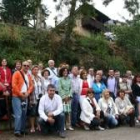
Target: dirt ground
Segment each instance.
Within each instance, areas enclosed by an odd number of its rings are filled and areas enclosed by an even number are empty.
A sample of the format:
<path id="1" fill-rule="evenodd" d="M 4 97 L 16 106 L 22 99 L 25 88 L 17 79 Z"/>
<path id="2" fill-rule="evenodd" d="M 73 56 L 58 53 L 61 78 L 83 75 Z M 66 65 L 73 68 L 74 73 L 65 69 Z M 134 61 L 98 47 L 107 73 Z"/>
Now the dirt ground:
<path id="1" fill-rule="evenodd" d="M 131 128 L 127 126 L 117 128 L 113 129 L 108 129 L 104 131 L 86 131 L 82 129 L 77 129 L 74 131 L 66 131 L 66 136 L 65 140 L 140 140 L 140 125 L 136 125 L 138 126 Z M 52 140 L 61 139 L 63 138 L 59 138 L 57 135 L 51 134 L 45 136 L 38 133 L 32 134 L 30 134 L 26 136 L 21 138 L 17 138 L 13 135 L 13 131 L 3 131 L 1 135 L 0 133 L 0 140 L 19 140 L 17 139 L 26 140 Z"/>

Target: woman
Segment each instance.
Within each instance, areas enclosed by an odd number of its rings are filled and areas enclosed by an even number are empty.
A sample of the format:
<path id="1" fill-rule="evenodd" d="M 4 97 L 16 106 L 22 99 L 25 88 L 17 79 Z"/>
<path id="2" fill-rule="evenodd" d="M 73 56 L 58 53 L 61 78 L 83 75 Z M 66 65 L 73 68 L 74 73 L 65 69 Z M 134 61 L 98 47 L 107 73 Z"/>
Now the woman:
<path id="1" fill-rule="evenodd" d="M 11 81 L 12 79 L 11 77 L 12 73 L 11 75 L 11 71 L 7 66 L 7 61 L 6 59 L 2 59 L 1 65 L 2 65 L 0 68 L 0 95 L 5 96 L 10 96 L 11 90 Z M 0 116 L 1 117 L 6 120 L 7 119 L 8 119 L 7 115 L 5 114 L 7 114 L 6 101 L 4 97 L 2 97 L 2 99 L 0 101 L 0 113 L 1 111 Z"/>
<path id="2" fill-rule="evenodd" d="M 97 101 L 97 103 L 100 98 L 101 96 L 101 92 L 102 93 L 105 88 L 106 90 L 106 88 L 105 84 L 101 81 L 101 76 L 97 74 L 95 77 L 95 80 L 93 84 L 92 88 L 95 94 L 95 98 Z"/>
<path id="3" fill-rule="evenodd" d="M 39 62 L 38 65 L 39 71 L 38 72 L 38 76 L 42 77 L 42 74 L 41 74 L 43 70 L 44 67 L 42 62 Z"/>
<path id="4" fill-rule="evenodd" d="M 84 128 L 85 130 L 94 129 L 104 130 L 105 129 L 100 126 L 101 118 L 104 118 L 103 111 L 101 114 L 101 110 L 94 97 L 94 93 L 92 89 L 90 87 L 87 91 L 87 93 L 86 98 L 83 99 L 81 103 L 81 112 L 80 119 L 84 122 L 83 126 L 84 124 Z"/>
<path id="5" fill-rule="evenodd" d="M 41 79 L 38 75 L 38 71 L 39 69 L 37 65 L 36 65 L 32 67 L 32 77 L 34 85 L 34 89 L 31 95 L 30 96 L 29 110 L 31 111 L 29 112 L 30 118 L 30 123 L 31 127 L 30 132 L 33 133 L 35 132 L 35 122 L 36 118 L 38 115 L 38 107 L 39 101 L 42 95 L 42 83 Z M 40 128 L 38 124 L 37 123 L 37 128 L 40 132 Z"/>
<path id="6" fill-rule="evenodd" d="M 72 90 L 71 81 L 68 75 L 68 69 L 66 68 L 61 68 L 59 72 L 60 80 L 59 78 L 58 85 L 58 92 L 61 97 L 63 101 L 63 105 L 66 118 L 66 129 L 70 130 L 74 130 L 71 125 L 71 106 Z"/>
<path id="7" fill-rule="evenodd" d="M 132 84 L 132 93 L 134 97 L 134 98 L 136 101 L 135 105 L 136 109 L 137 117 L 140 122 L 140 74 L 137 74 L 134 78 Z"/>
<path id="8" fill-rule="evenodd" d="M 120 90 L 124 90 L 125 92 L 125 97 L 126 95 L 129 99 L 130 97 L 131 92 L 132 93 L 131 85 L 128 83 L 127 79 L 127 75 L 123 75 L 122 77 L 122 81 L 119 83 L 120 89 Z"/>
<path id="9" fill-rule="evenodd" d="M 108 89 L 105 89 L 102 94 L 102 98 L 99 99 L 99 103 L 98 103 L 100 108 L 104 113 L 105 118 L 106 122 L 106 127 L 112 128 L 118 125 L 118 119 L 117 121 L 118 117 L 118 111 L 116 106 L 114 102 L 112 96 L 111 98 L 110 93 Z"/>
<path id="10" fill-rule="evenodd" d="M 50 74 L 50 71 L 48 69 L 44 69 L 41 73 L 42 77 L 42 82 L 43 86 L 42 84 L 43 90 L 44 95 L 47 91 L 47 89 L 48 85 L 52 83 L 51 79 L 49 78 Z"/>
<path id="11" fill-rule="evenodd" d="M 135 120 L 135 115 L 134 108 L 130 101 L 128 97 L 125 96 L 125 91 L 121 90 L 118 92 L 118 97 L 115 99 L 115 103 L 117 107 L 119 115 L 119 124 L 122 124 L 126 121 L 130 121 L 128 122 L 130 126 L 131 127 L 135 126 L 135 122 L 134 118 Z"/>
<path id="12" fill-rule="evenodd" d="M 85 97 L 86 97 L 87 91 L 90 87 L 91 88 L 90 82 L 87 78 L 87 71 L 86 70 L 82 70 L 80 74 L 80 79 L 81 77 L 80 84 L 80 93 L 82 98 Z"/>
<path id="13" fill-rule="evenodd" d="M 12 70 L 12 74 L 13 73 L 18 70 L 21 70 L 22 66 L 22 62 L 20 60 L 16 60 L 15 64 L 15 68 Z"/>

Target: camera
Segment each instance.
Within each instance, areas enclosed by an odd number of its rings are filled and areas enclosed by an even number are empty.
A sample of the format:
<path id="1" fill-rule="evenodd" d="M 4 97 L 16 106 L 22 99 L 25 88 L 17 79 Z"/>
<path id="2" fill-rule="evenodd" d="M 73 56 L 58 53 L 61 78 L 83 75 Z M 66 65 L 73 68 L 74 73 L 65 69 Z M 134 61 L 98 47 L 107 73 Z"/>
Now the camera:
<path id="1" fill-rule="evenodd" d="M 22 109 L 25 109 L 27 104 L 25 101 L 22 101 L 21 105 Z"/>

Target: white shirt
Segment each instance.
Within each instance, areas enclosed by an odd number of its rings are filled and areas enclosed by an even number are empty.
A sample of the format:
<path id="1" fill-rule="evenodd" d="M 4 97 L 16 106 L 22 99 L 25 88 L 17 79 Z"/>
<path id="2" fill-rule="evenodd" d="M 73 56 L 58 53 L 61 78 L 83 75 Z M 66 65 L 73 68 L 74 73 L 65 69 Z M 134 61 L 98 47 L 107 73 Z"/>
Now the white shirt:
<path id="1" fill-rule="evenodd" d="M 39 105 L 39 111 L 38 109 L 39 113 L 39 116 L 45 121 L 47 121 L 48 118 L 47 113 L 52 112 L 54 116 L 56 116 L 62 113 L 63 111 L 63 109 L 62 100 L 60 96 L 56 94 L 54 94 L 54 96 L 51 100 L 48 94 L 45 94 L 41 99 Z"/>
<path id="2" fill-rule="evenodd" d="M 29 82 L 28 75 L 26 74 L 24 74 L 24 77 L 27 83 L 28 84 L 26 85 L 24 81 L 24 83 L 21 90 L 21 93 L 23 93 L 27 92 L 28 88 L 27 89 L 27 85 L 29 87 Z"/>

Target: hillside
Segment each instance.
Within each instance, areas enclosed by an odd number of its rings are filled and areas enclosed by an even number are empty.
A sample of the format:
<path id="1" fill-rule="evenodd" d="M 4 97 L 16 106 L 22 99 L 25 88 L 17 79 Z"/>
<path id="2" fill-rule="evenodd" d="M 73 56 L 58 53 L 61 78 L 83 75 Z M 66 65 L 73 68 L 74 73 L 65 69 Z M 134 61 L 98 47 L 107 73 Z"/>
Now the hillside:
<path id="1" fill-rule="evenodd" d="M 106 70 L 111 67 L 112 68 L 118 69 L 122 71 L 124 71 L 127 69 L 132 69 L 133 67 L 133 63 L 130 58 L 127 58 L 127 53 L 115 44 L 113 43 L 108 42 L 103 36 L 99 34 L 94 35 L 91 37 L 83 37 L 75 35 L 71 38 L 70 46 L 72 47 L 66 48 L 62 45 L 63 43 L 63 37 L 59 35 L 54 31 L 50 32 L 45 31 L 35 30 L 28 28 L 17 26 L 5 24 L 0 24 L 0 50 L 1 52 L 0 59 L 5 58 L 7 59 L 9 64 L 11 67 L 14 65 L 14 61 L 18 59 L 24 60 L 27 59 L 32 59 L 34 63 L 37 63 L 41 61 L 45 64 L 47 63 L 48 59 L 53 59 L 55 60 L 57 65 L 63 62 L 69 63 L 71 65 L 83 65 L 87 68 L 89 67 L 93 67 L 96 69 L 104 69 Z"/>

